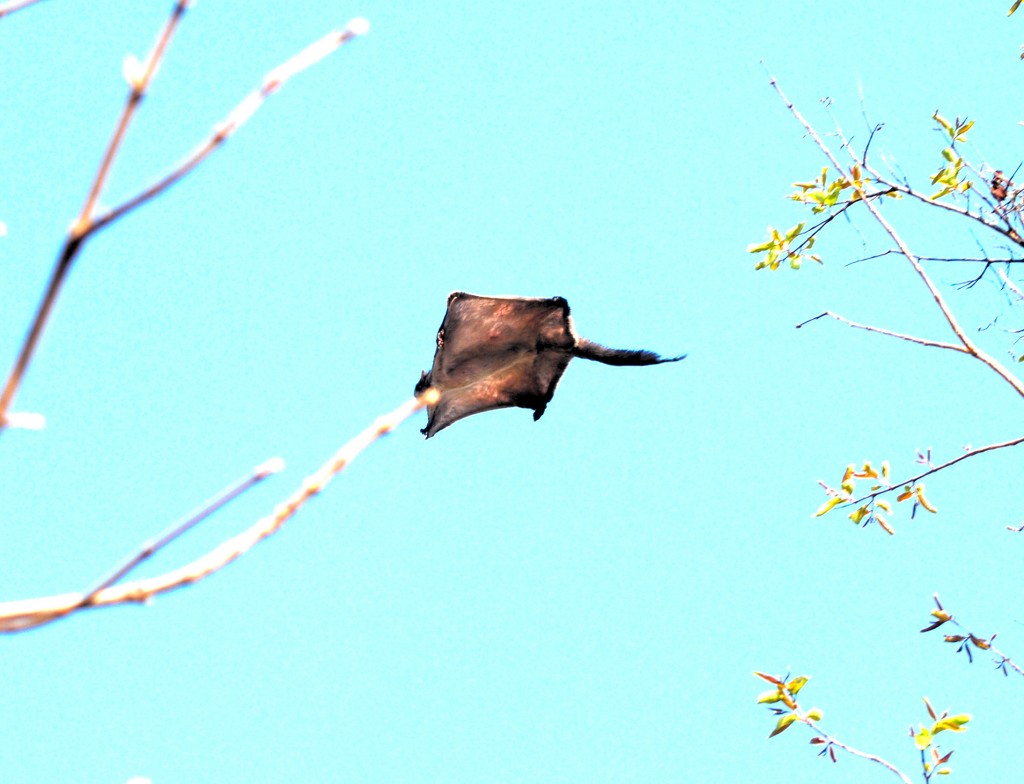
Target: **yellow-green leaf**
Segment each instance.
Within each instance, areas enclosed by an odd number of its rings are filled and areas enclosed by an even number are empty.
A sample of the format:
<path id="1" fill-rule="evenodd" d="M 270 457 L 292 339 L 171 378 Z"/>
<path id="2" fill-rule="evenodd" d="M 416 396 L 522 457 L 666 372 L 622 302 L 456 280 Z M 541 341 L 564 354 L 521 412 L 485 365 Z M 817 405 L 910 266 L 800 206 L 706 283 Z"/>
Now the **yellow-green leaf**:
<path id="1" fill-rule="evenodd" d="M 824 515 L 836 507 L 844 503 L 844 499 L 837 496 L 831 498 L 819 507 L 813 516 L 815 517 L 819 517 Z"/>
<path id="2" fill-rule="evenodd" d="M 793 695 L 796 695 L 803 687 L 808 682 L 809 678 L 805 676 L 797 676 L 789 681 L 786 685 L 786 689 Z"/>
<path id="3" fill-rule="evenodd" d="M 807 711 L 806 715 L 809 720 L 817 722 L 822 720 L 823 716 L 821 709 L 815 707 Z"/>
<path id="4" fill-rule="evenodd" d="M 937 509 L 927 500 L 924 494 L 924 484 L 918 484 L 915 489 L 915 493 L 917 500 L 923 508 L 932 513 L 936 513 Z"/>
<path id="5" fill-rule="evenodd" d="M 775 727 L 770 734 L 769 738 L 777 735 L 784 731 L 797 720 L 798 717 L 793 712 L 780 717 Z"/>
<path id="6" fill-rule="evenodd" d="M 925 727 L 921 726 L 919 732 L 914 737 L 915 746 L 919 750 L 925 750 L 931 743 L 931 737 L 932 733 Z"/>
<path id="7" fill-rule="evenodd" d="M 849 517 L 855 524 L 860 525 L 869 513 L 868 506 L 862 506 L 849 515 Z"/>
<path id="8" fill-rule="evenodd" d="M 937 121 L 948 132 L 952 132 L 953 128 L 951 123 L 943 117 L 936 111 L 933 115 L 933 119 Z"/>
<path id="9" fill-rule="evenodd" d="M 947 730 L 957 732 L 961 732 L 965 731 L 965 726 L 973 717 L 969 714 L 961 714 L 944 718 L 935 723 L 932 729 L 932 735 Z"/>
<path id="10" fill-rule="evenodd" d="M 786 241 L 791 241 L 802 231 L 805 224 L 806 223 L 802 222 L 796 225 L 787 231 L 785 237 Z"/>
<path id="11" fill-rule="evenodd" d="M 758 696 L 757 703 L 760 704 L 770 704 L 778 702 L 782 700 L 782 696 L 779 689 L 763 692 Z"/>

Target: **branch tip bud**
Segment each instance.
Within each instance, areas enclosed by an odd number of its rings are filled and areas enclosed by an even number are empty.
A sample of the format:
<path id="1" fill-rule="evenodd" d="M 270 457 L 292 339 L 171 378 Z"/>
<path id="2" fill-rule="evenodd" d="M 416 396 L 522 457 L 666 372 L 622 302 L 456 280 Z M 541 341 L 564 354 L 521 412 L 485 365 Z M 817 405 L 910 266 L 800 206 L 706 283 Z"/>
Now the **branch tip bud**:
<path id="1" fill-rule="evenodd" d="M 370 23 L 365 17 L 358 17 L 349 21 L 346 28 L 353 36 L 362 36 L 367 34 L 370 29 Z"/>
<path id="2" fill-rule="evenodd" d="M 285 461 L 280 457 L 273 457 L 255 468 L 253 474 L 261 478 L 274 474 L 279 473 L 285 469 Z"/>

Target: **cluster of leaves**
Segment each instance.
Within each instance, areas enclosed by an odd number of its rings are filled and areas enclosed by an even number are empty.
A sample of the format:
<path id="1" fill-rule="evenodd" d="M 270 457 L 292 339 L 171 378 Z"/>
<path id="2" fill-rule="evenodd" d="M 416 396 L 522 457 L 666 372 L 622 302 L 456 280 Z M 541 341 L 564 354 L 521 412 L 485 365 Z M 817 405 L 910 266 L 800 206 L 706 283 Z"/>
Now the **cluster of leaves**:
<path id="1" fill-rule="evenodd" d="M 754 675 L 770 683 L 773 688 L 760 694 L 757 699 L 758 703 L 770 706 L 770 710 L 777 719 L 769 738 L 779 735 L 795 723 L 799 722 L 807 725 L 818 734 L 810 740 L 811 745 L 822 746 L 818 756 L 827 756 L 836 763 L 836 747 L 880 763 L 898 773 L 894 767 L 879 758 L 858 751 L 823 732 L 815 723 L 822 721 L 823 713 L 819 708 L 801 709 L 795 698 L 809 680 L 807 676 L 779 677 L 755 670 Z M 933 775 L 949 775 L 952 769 L 947 766 L 953 751 L 942 754 L 939 747 L 935 742 L 935 736 L 944 731 L 963 732 L 972 718 L 970 714 L 949 715 L 947 710 L 938 715 L 926 696 L 924 702 L 931 720 L 929 724 L 919 724 L 917 729 L 910 727 L 910 735 L 921 754 L 924 781 L 928 783 Z"/>
<path id="2" fill-rule="evenodd" d="M 973 184 L 970 180 L 963 179 L 961 175 L 965 162 L 955 149 L 955 145 L 966 141 L 966 134 L 974 124 L 974 121 L 962 120 L 958 117 L 952 123 L 945 118 L 936 111 L 933 115 L 933 119 L 940 125 L 948 136 L 951 144 L 942 150 L 942 155 L 946 162 L 943 167 L 931 177 L 931 184 L 940 186 L 939 190 L 932 194 L 929 198 L 934 201 L 955 192 L 964 193 L 970 190 Z"/>
<path id="3" fill-rule="evenodd" d="M 941 715 L 936 713 L 926 696 L 924 702 L 932 722 L 929 726 L 919 723 L 917 732 L 911 727 L 910 734 L 913 738 L 916 748 L 921 751 L 924 780 L 928 782 L 933 775 L 949 775 L 951 771 L 947 764 L 953 753 L 952 749 L 943 756 L 933 738 L 942 731 L 961 732 L 966 731 L 966 725 L 973 717 L 969 714 L 949 715 L 948 711 L 943 711 Z"/>
<path id="4" fill-rule="evenodd" d="M 994 632 L 990 637 L 985 638 L 963 629 L 964 633 L 944 634 L 944 642 L 957 645 L 957 653 L 964 653 L 967 657 L 969 662 L 973 663 L 972 647 L 980 651 L 993 651 L 997 653 L 996 668 L 1002 671 L 1005 677 L 1009 675 L 1008 666 L 1018 669 L 1007 656 L 993 648 L 993 642 L 997 636 Z M 919 631 L 924 633 L 936 630 L 948 623 L 952 623 L 959 628 L 964 629 L 955 620 L 952 614 L 944 609 L 936 594 L 933 598 L 937 608 L 931 611 L 931 615 L 935 620 Z"/>
<path id="5" fill-rule="evenodd" d="M 832 488 L 823 482 L 819 482 L 829 497 L 816 511 L 813 516 L 820 517 L 838 507 L 854 504 L 857 498 L 856 483 L 857 479 L 882 480 L 871 486 L 870 496 L 847 516 L 857 525 L 864 527 L 875 522 L 890 535 L 895 534 L 889 519 L 895 510 L 888 500 L 877 496 L 896 490 L 896 486 L 889 483 L 890 471 L 889 461 L 882 461 L 879 472 L 870 461 L 865 461 L 859 471 L 854 464 L 849 464 L 844 473 L 839 489 Z M 906 484 L 896 498 L 897 503 L 913 501 L 911 516 L 912 520 L 919 506 L 934 514 L 938 511 L 925 495 L 923 483 L 914 482 Z"/>
<path id="6" fill-rule="evenodd" d="M 769 224 L 767 229 L 768 239 L 762 243 L 749 245 L 747 251 L 751 253 L 761 253 L 766 252 L 766 256 L 755 264 L 755 269 L 760 270 L 766 268 L 777 270 L 783 261 L 788 260 L 791 269 L 799 269 L 804 258 L 809 258 L 818 263 L 822 263 L 820 257 L 815 254 L 807 254 L 803 251 L 810 250 L 814 245 L 815 237 L 811 236 L 795 247 L 793 243 L 800 235 L 806 223 L 800 222 L 783 233 Z"/>
<path id="7" fill-rule="evenodd" d="M 812 708 L 806 711 L 801 710 L 795 699 L 796 695 L 810 679 L 806 676 L 786 677 L 782 678 L 756 671 L 754 675 L 772 684 L 774 689 L 763 692 L 758 696 L 757 703 L 771 706 L 770 711 L 779 718 L 769 737 L 774 737 L 787 729 L 795 722 L 799 721 L 809 724 L 823 719 L 823 712 L 817 708 Z"/>
<path id="8" fill-rule="evenodd" d="M 868 190 L 872 182 L 871 177 L 865 177 L 860 165 L 854 164 L 848 176 L 841 176 L 835 180 L 828 182 L 828 167 L 823 167 L 819 177 L 809 182 L 797 182 L 792 185 L 800 190 L 791 194 L 788 198 L 794 201 L 811 205 L 813 214 L 820 214 L 842 203 L 845 207 L 866 197 L 878 194 Z M 853 191 L 842 199 L 847 190 Z"/>
<path id="9" fill-rule="evenodd" d="M 900 199 L 906 193 L 925 198 L 907 185 L 889 181 L 869 168 L 865 161 L 863 165 L 856 163 L 833 180 L 829 180 L 829 167 L 823 167 L 819 176 L 812 180 L 792 183 L 796 190 L 787 198 L 809 206 L 813 215 L 826 214 L 823 220 L 805 230 L 805 222 L 799 223 L 784 232 L 769 225 L 767 240 L 747 246 L 747 252 L 766 255 L 755 264 L 755 269 L 777 270 L 785 260 L 792 269 L 799 269 L 805 257 L 822 264 L 819 255 L 807 253 L 813 246 L 817 234 L 830 221 L 861 200 L 883 197 Z M 965 170 L 971 167 L 957 150 L 957 145 L 965 142 L 974 121 L 958 118 L 950 122 L 937 111 L 931 116 L 948 137 L 948 145 L 941 151 L 945 162 L 931 177 L 931 185 L 938 187 L 928 198 L 931 202 L 953 194 L 966 194 L 973 186 L 973 182 L 965 177 Z M 998 172 L 991 185 L 994 189 L 1010 183 L 996 183 L 1002 172 Z"/>
<path id="10" fill-rule="evenodd" d="M 891 189 L 881 190 L 870 190 L 873 180 L 865 175 L 860 166 L 855 164 L 847 175 L 828 181 L 829 167 L 823 167 L 819 176 L 813 180 L 793 183 L 798 190 L 788 196 L 791 200 L 810 205 L 812 214 L 831 213 L 826 219 L 804 232 L 805 222 L 801 222 L 784 232 L 768 226 L 768 239 L 764 242 L 750 244 L 746 250 L 750 253 L 766 253 L 765 257 L 755 264 L 755 270 L 767 268 L 777 270 L 783 260 L 788 260 L 791 269 L 800 269 L 803 258 L 808 258 L 822 265 L 822 259 L 816 254 L 807 253 L 814 245 L 817 233 L 833 217 L 861 199 L 884 194 L 896 197 L 901 196 Z M 794 241 L 805 233 L 809 236 L 794 247 Z M 833 208 L 839 206 L 840 210 L 832 214 Z"/>

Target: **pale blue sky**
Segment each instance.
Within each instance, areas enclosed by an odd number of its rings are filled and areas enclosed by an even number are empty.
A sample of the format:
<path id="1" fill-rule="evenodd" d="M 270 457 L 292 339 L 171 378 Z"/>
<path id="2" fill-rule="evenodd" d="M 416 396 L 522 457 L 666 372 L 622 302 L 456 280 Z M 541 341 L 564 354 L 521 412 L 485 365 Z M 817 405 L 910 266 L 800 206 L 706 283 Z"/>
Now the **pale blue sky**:
<path id="1" fill-rule="evenodd" d="M 785 198 L 791 182 L 816 175 L 823 162 L 768 86 L 766 66 L 823 130 L 834 122 L 817 101 L 827 95 L 848 132 L 864 138 L 860 101 L 885 130 L 874 143 L 916 178 L 941 162 L 931 112 L 972 116 L 979 152 L 1009 171 L 1019 162 L 1018 19 L 1005 20 L 1006 0 L 963 10 L 963 3 L 411 3 L 204 3 L 188 13 L 113 172 L 108 202 L 130 195 L 196 143 L 272 66 L 353 16 L 367 16 L 373 31 L 285 87 L 229 144 L 172 191 L 92 240 L 75 267 L 15 407 L 47 415 L 44 432 L 7 432 L 0 441 L 5 513 L 0 528 L 0 600 L 85 589 L 140 543 L 255 464 L 281 454 L 289 468 L 145 567 L 150 575 L 182 563 L 266 513 L 343 441 L 406 398 L 431 357 L 449 291 L 567 297 L 580 334 L 611 345 L 690 355 L 680 364 L 630 370 L 574 362 L 540 423 L 515 408 L 465 420 L 424 443 L 421 417 L 376 446 L 279 534 L 212 579 L 144 606 L 97 611 L 3 641 L 0 777 L 4 782 L 274 782 L 866 782 L 892 775 L 859 760 L 819 761 L 802 727 L 770 741 L 753 669 L 813 675 L 804 693 L 838 737 L 917 773 L 907 726 L 925 717 L 920 697 L 977 716 L 968 733 L 955 738 L 955 781 L 1012 781 L 1020 686 L 920 635 L 935 590 L 968 621 L 1024 658 L 1018 594 L 1021 540 L 1004 529 L 1020 522 L 1020 453 L 983 457 L 928 483 L 939 516 L 896 516 L 897 536 L 810 514 L 849 461 L 890 459 L 897 477 L 911 471 L 915 449 L 932 446 L 938 458 L 1017 434 L 1010 390 L 967 360 L 823 323 L 798 332 L 793 325 L 828 308 L 860 321 L 945 337 L 925 295 L 897 260 L 844 267 L 864 252 L 858 233 L 842 227 L 819 245 L 826 267 L 756 274 L 745 245 L 801 215 Z M 12 363 L 67 226 L 80 207 L 124 97 L 123 56 L 145 54 L 172 3 L 49 1 L 0 21 L 0 217 L 9 227 L 0 245 L 0 363 Z M 891 214 L 922 254 L 973 247 L 972 239 L 910 207 Z M 992 286 L 951 296 L 973 329 L 999 313 L 1008 327 L 1020 322 Z M 993 329 L 982 338 L 1002 358 L 1012 338 Z"/>

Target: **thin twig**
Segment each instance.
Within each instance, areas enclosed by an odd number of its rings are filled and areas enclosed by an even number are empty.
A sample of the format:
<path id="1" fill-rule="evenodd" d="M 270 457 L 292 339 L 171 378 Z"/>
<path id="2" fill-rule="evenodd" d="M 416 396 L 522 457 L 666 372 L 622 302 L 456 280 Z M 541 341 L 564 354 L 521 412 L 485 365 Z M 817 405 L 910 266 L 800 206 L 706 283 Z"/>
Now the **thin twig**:
<path id="1" fill-rule="evenodd" d="M 912 784 L 911 779 L 894 765 L 886 760 L 876 755 L 862 751 L 843 742 L 826 732 L 814 721 L 803 716 L 800 721 L 812 728 L 828 744 L 839 748 L 854 756 L 862 758 L 880 765 L 899 777 L 906 784 Z"/>
<path id="2" fill-rule="evenodd" d="M 156 596 L 194 583 L 222 569 L 275 532 L 313 497 L 321 492 L 334 476 L 344 469 L 365 449 L 417 411 L 438 401 L 441 393 L 432 388 L 404 403 L 392 412 L 379 418 L 370 426 L 342 447 L 269 514 L 241 533 L 225 541 L 200 558 L 178 569 L 150 578 L 112 585 L 91 594 L 71 593 L 40 598 L 0 603 L 0 633 L 13 633 L 43 625 L 88 608 L 147 602 Z M 84 598 L 91 598 L 87 605 L 83 603 Z"/>
<path id="3" fill-rule="evenodd" d="M 827 311 L 796 325 L 797 330 L 812 322 L 824 317 L 830 317 L 851 327 L 868 331 L 926 346 L 935 347 L 963 353 L 968 353 L 964 347 L 949 343 L 938 341 L 934 341 L 855 322 L 831 311 Z"/>
<path id="4" fill-rule="evenodd" d="M 60 252 L 42 301 L 36 312 L 28 334 L 0 396 L 0 433 L 8 423 L 7 413 L 36 348 L 64 281 L 75 258 L 90 230 L 91 214 L 104 186 L 109 171 L 131 119 L 156 71 L 176 28 L 188 6 L 188 0 L 177 0 L 141 73 L 131 79 L 131 89 L 80 214 L 73 225 Z"/>
<path id="5" fill-rule="evenodd" d="M 981 640 L 988 646 L 981 648 L 998 657 L 997 662 L 997 667 L 1005 671 L 1004 667 L 1008 667 L 1014 670 L 1019 675 L 1024 676 L 1024 670 L 1018 665 L 1004 652 L 995 646 L 991 644 L 991 638 L 984 638 L 971 632 L 962 624 L 955 619 L 951 617 L 950 621 L 955 626 L 964 632 L 971 642 L 975 640 Z"/>
<path id="6" fill-rule="evenodd" d="M 1008 675 L 1006 667 L 1010 668 L 1020 675 L 1024 676 L 1024 670 L 1013 661 L 1006 653 L 992 645 L 992 639 L 996 637 L 996 633 L 987 638 L 975 634 L 968 629 L 943 607 L 937 593 L 933 597 L 939 611 L 932 611 L 932 616 L 938 619 L 919 631 L 925 633 L 938 629 L 947 623 L 951 623 L 965 633 L 958 638 L 950 639 L 951 635 L 945 635 L 945 641 L 951 643 L 962 642 L 961 648 L 967 646 L 966 651 L 969 661 L 973 661 L 970 651 L 969 645 L 973 645 L 980 650 L 987 651 L 999 657 L 996 661 L 996 668 Z"/>
<path id="7" fill-rule="evenodd" d="M 1024 301 L 1024 292 L 1013 282 L 1010 279 L 1004 270 L 997 268 L 996 272 L 1007 288 L 1009 288 L 1013 293 L 1018 301 Z"/>
<path id="8" fill-rule="evenodd" d="M 158 38 L 156 46 L 137 74 L 130 74 L 131 91 L 83 208 L 64 243 L 45 293 L 14 366 L 0 395 L 0 432 L 10 424 L 8 411 L 27 369 L 71 265 L 87 239 L 93 234 L 170 187 L 198 165 L 249 119 L 265 100 L 292 77 L 319 61 L 356 36 L 367 33 L 370 24 L 363 18 L 352 19 L 344 29 L 333 31 L 268 73 L 259 88 L 251 93 L 215 128 L 212 135 L 198 146 L 164 177 L 118 206 L 97 217 L 93 214 L 122 139 L 133 115 L 155 73 L 178 22 L 189 4 L 189 0 L 177 0 L 171 15 Z"/>
<path id="9" fill-rule="evenodd" d="M 92 231 L 97 231 L 158 195 L 189 173 L 219 147 L 257 111 L 267 98 L 279 89 L 291 78 L 315 63 L 355 37 L 367 33 L 368 23 L 363 19 L 354 19 L 343 29 L 333 31 L 292 58 L 268 73 L 259 87 L 250 93 L 219 123 L 215 125 L 209 137 L 201 142 L 167 173 L 142 191 L 119 205 L 96 217 L 93 222 Z"/>
<path id="10" fill-rule="evenodd" d="M 82 237 L 89 232 L 92 214 L 105 185 L 111 168 L 129 125 L 156 72 L 176 29 L 188 6 L 189 0 L 177 0 L 165 25 L 158 37 L 153 49 L 137 74 L 128 74 L 130 89 L 125 105 L 102 160 L 76 224 L 72 227 L 72 236 Z"/>
<path id="11" fill-rule="evenodd" d="M 1024 259 L 1007 258 L 1003 259 L 956 257 L 937 257 L 917 256 L 919 261 L 934 262 L 961 263 L 1004 264 L 1009 264 L 1024 263 Z M 860 258 L 850 261 L 847 266 L 867 261 L 881 258 L 888 255 L 894 254 L 902 256 L 902 252 L 897 249 L 889 249 L 878 253 Z"/>
<path id="12" fill-rule="evenodd" d="M 41 1 L 42 0 L 11 0 L 8 2 L 0 3 L 0 18 L 33 5 Z"/>
<path id="13" fill-rule="evenodd" d="M 86 593 L 81 602 L 82 606 L 90 604 L 98 593 L 119 582 L 131 572 L 158 552 L 235 499 L 270 476 L 283 470 L 284 464 L 280 458 L 274 458 L 258 466 L 246 477 L 223 490 L 184 518 L 176 523 L 155 539 L 146 543 L 120 566 Z"/>
<path id="14" fill-rule="evenodd" d="M 1024 435 L 1008 441 L 990 444 L 982 447 L 969 449 L 957 457 L 937 466 L 931 466 L 920 474 L 871 492 L 859 498 L 851 500 L 843 506 L 852 505 L 861 505 L 865 502 L 908 485 L 913 485 L 922 479 L 952 466 L 964 460 L 979 454 L 1015 446 L 1024 442 Z"/>

